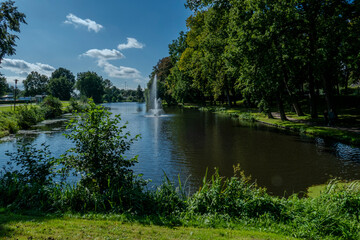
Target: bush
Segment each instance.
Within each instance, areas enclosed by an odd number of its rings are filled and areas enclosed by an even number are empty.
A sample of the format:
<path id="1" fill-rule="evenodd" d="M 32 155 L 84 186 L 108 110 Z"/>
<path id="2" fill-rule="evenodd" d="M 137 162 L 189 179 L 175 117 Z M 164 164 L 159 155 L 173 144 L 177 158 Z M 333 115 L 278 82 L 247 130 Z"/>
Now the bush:
<path id="1" fill-rule="evenodd" d="M 92 196 L 103 196 L 103 202 L 104 208 L 109 209 L 113 206 L 120 206 L 127 209 L 133 207 L 131 198 L 135 195 L 142 194 L 142 188 L 146 183 L 136 176 L 131 168 L 137 161 L 137 157 L 128 159 L 123 156 L 125 152 L 138 137 L 130 138 L 130 132 L 125 132 L 126 124 L 119 127 L 120 119 L 120 114 L 111 118 L 111 113 L 102 106 L 98 106 L 90 100 L 89 107 L 85 112 L 78 114 L 78 118 L 73 119 L 67 127 L 71 129 L 71 133 L 65 135 L 72 140 L 75 146 L 67 151 L 61 160 L 66 170 L 74 170 L 81 175 L 80 178 L 79 186 L 87 189 Z"/>
<path id="2" fill-rule="evenodd" d="M 45 98 L 41 104 L 41 108 L 43 109 L 45 118 L 48 119 L 57 117 L 61 115 L 62 113 L 62 109 L 61 111 L 62 104 L 60 100 L 50 95 L 50 96 L 45 97 Z"/>
<path id="3" fill-rule="evenodd" d="M 13 112 L 2 112 L 0 115 L 0 132 L 2 132 L 3 131 L 11 134 L 16 133 L 19 129 L 18 122 L 16 116 Z"/>
<path id="4" fill-rule="evenodd" d="M 200 190 L 193 195 L 189 200 L 188 205 L 188 212 L 196 214 L 225 214 L 234 217 L 251 217 L 255 218 L 267 214 L 272 216 L 277 219 L 283 217 L 282 214 L 284 207 L 282 203 L 275 198 L 268 195 L 265 190 L 257 187 L 249 182 L 250 178 L 245 177 L 244 173 L 240 171 L 238 167 L 236 167 L 234 177 L 224 179 L 220 177 L 217 169 L 209 182 L 204 176 L 203 185 Z"/>
<path id="5" fill-rule="evenodd" d="M 7 153 L 11 158 L 4 170 L 0 176 L 0 206 L 10 207 L 16 209 L 34 209 L 38 208 L 45 209 L 51 207 L 50 194 L 50 187 L 53 183 L 55 172 L 56 161 L 51 155 L 47 145 L 42 144 L 42 148 L 37 149 L 36 146 L 28 143 L 21 143 L 18 147 L 16 153 Z M 15 166 L 12 164 L 15 164 L 17 169 L 13 170 Z"/>
<path id="6" fill-rule="evenodd" d="M 70 98 L 70 105 L 68 106 L 67 107 L 66 111 L 69 112 L 73 113 L 80 112 L 86 109 L 87 105 L 87 104 L 83 102 L 84 103 L 81 103 L 75 99 L 74 98 Z"/>
<path id="7" fill-rule="evenodd" d="M 32 126 L 41 121 L 44 119 L 44 114 L 42 110 L 38 107 L 37 106 L 33 106 L 23 105 L 24 106 L 19 106 L 17 107 L 18 121 L 18 125 L 19 125 L 21 129 L 28 129 Z"/>

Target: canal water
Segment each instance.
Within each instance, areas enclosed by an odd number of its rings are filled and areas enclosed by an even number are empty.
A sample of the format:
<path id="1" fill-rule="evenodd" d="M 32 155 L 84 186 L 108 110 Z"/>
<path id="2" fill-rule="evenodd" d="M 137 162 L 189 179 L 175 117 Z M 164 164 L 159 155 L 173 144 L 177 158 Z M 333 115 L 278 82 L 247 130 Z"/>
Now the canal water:
<path id="1" fill-rule="evenodd" d="M 233 166 L 239 164 L 242 170 L 262 187 L 266 187 L 270 193 L 280 196 L 305 192 L 309 186 L 326 183 L 329 179 L 337 177 L 348 180 L 360 179 L 360 148 L 356 148 L 340 143 L 319 138 L 315 139 L 290 134 L 286 132 L 258 124 L 243 123 L 224 115 L 198 111 L 175 108 L 169 108 L 165 109 L 166 114 L 159 117 L 155 117 L 147 114 L 145 104 L 137 103 L 113 103 L 104 105 L 115 114 L 121 114 L 122 124 L 128 121 L 127 130 L 134 136 L 141 133 L 141 138 L 133 144 L 126 155 L 130 157 L 137 155 L 139 161 L 134 168 L 135 172 L 143 174 L 143 178 L 152 180 L 149 186 L 151 188 L 161 184 L 165 173 L 171 179 L 176 181 L 180 178 L 187 191 L 192 192 L 196 191 L 202 183 L 202 179 L 207 169 L 213 174 L 215 167 L 219 169 L 220 174 L 229 177 L 233 175 Z M 66 130 L 64 122 L 40 127 L 38 132 L 26 132 L 18 135 L 14 138 L 0 143 L 0 166 L 4 165 L 9 159 L 5 152 L 15 152 L 18 140 L 25 139 L 39 145 L 45 142 L 55 156 L 59 156 L 73 145 L 63 134 Z"/>

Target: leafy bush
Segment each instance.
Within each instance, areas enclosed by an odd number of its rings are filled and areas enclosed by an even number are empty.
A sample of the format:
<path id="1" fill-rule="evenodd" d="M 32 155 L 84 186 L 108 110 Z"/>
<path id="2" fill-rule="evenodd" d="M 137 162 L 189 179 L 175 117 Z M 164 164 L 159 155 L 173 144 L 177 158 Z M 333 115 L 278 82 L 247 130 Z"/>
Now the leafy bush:
<path id="1" fill-rule="evenodd" d="M 179 177 L 179 187 L 175 187 L 174 182 L 173 184 L 165 174 L 163 183 L 157 187 L 156 191 L 151 192 L 151 196 L 153 204 L 151 212 L 164 216 L 178 215 L 186 209 L 186 201 L 187 197 L 182 188 L 181 182 Z"/>
<path id="2" fill-rule="evenodd" d="M 49 196 L 49 189 L 53 182 L 55 174 L 55 169 L 56 161 L 50 154 L 48 147 L 43 144 L 41 149 L 37 149 L 36 146 L 28 143 L 21 143 L 17 149 L 17 152 L 13 153 L 7 153 L 11 158 L 7 165 L 0 176 L 0 205 L 20 209 L 49 208 L 51 205 Z"/>
<path id="3" fill-rule="evenodd" d="M 67 106 L 66 112 L 69 112 L 74 113 L 83 111 L 86 107 L 86 104 L 80 104 L 76 99 L 72 98 L 70 98 L 70 102 L 69 106 Z"/>
<path id="4" fill-rule="evenodd" d="M 21 129 L 28 129 L 33 125 L 34 125 L 38 122 L 42 121 L 44 118 L 44 114 L 42 110 L 39 107 L 35 106 L 28 105 L 25 105 L 17 107 L 18 123 Z"/>
<path id="5" fill-rule="evenodd" d="M 266 213 L 276 218 L 284 217 L 282 214 L 284 207 L 281 201 L 268 195 L 265 190 L 257 187 L 249 182 L 249 178 L 245 177 L 244 173 L 240 171 L 238 167 L 236 167 L 234 177 L 224 179 L 220 177 L 217 169 L 209 182 L 204 176 L 203 185 L 200 190 L 193 195 L 188 201 L 188 212 L 196 214 L 225 214 L 234 217 L 259 217 Z"/>
<path id="6" fill-rule="evenodd" d="M 16 133 L 19 129 L 19 128 L 16 116 L 13 112 L 1 112 L 0 117 L 0 132 L 5 131 L 11 134 Z"/>
<path id="7" fill-rule="evenodd" d="M 75 146 L 67 151 L 61 160 L 66 170 L 74 170 L 81 175 L 78 189 L 87 189 L 92 197 L 97 196 L 101 199 L 105 209 L 109 209 L 114 206 L 122 206 L 122 208 L 129 208 L 132 203 L 131 198 L 137 194 L 142 194 L 142 188 L 146 183 L 135 175 L 131 168 L 137 161 L 137 156 L 127 159 L 124 155 L 125 151 L 129 150 L 130 146 L 138 137 L 130 138 L 130 132 L 125 132 L 126 124 L 120 127 L 119 124 L 121 119 L 119 114 L 111 118 L 111 113 L 102 106 L 98 106 L 90 100 L 89 107 L 85 112 L 78 114 L 78 118 L 73 119 L 69 124 L 71 132 L 65 136 L 72 140 Z"/>
<path id="8" fill-rule="evenodd" d="M 50 95 L 50 96 L 45 97 L 45 98 L 41 104 L 41 108 L 43 109 L 44 113 L 46 119 L 53 118 L 54 118 L 61 115 L 62 113 L 62 108 L 61 110 L 62 105 L 60 100 Z"/>

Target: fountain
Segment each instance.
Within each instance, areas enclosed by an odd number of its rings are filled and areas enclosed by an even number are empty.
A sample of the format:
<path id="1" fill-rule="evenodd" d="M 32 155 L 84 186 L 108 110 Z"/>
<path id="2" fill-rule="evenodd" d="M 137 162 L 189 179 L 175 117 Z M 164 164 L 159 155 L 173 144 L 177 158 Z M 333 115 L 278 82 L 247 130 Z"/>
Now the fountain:
<path id="1" fill-rule="evenodd" d="M 155 77 L 154 77 L 150 92 L 150 102 L 149 106 L 150 108 L 149 112 L 155 116 L 159 116 L 162 114 L 164 114 L 164 112 L 162 108 L 161 99 L 159 98 L 157 98 L 157 77 L 155 74 Z"/>

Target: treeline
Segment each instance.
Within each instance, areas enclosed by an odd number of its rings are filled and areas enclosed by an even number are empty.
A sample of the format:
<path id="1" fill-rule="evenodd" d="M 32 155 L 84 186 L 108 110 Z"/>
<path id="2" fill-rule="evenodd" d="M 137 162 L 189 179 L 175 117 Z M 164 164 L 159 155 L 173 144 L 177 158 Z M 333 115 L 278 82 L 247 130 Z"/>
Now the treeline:
<path id="1" fill-rule="evenodd" d="M 242 100 L 249 107 L 258 107 L 270 117 L 272 109 L 277 108 L 283 120 L 286 119 L 285 111 L 288 106 L 299 115 L 303 115 L 305 111 L 309 112 L 312 118 L 317 118 L 319 112 L 326 111 L 336 113 L 334 96 L 348 93 L 352 84 L 359 84 L 360 16 L 360 0 L 301 0 L 279 1 L 252 0 L 248 1 L 232 0 L 187 0 L 186 7 L 194 12 L 187 20 L 188 33 L 181 32 L 178 38 L 169 45 L 169 56 L 160 60 L 153 70 L 152 77 L 157 73 L 159 84 L 159 96 L 169 103 L 200 102 L 216 103 L 215 101 L 225 102 L 230 106 L 235 105 L 238 100 Z M 323 109 L 318 109 L 320 99 L 324 102 Z"/>
<path id="2" fill-rule="evenodd" d="M 136 101 L 144 102 L 144 96 L 143 91 L 139 84 L 137 90 L 130 90 L 120 89 L 113 85 L 111 81 L 107 79 L 104 79 L 95 72 L 90 71 L 86 72 L 78 73 L 76 79 L 72 72 L 64 68 L 58 68 L 51 74 L 50 78 L 46 76 L 34 71 L 29 74 L 23 82 L 24 88 L 23 92 L 17 89 L 17 96 L 30 96 L 32 97 L 38 95 L 51 95 L 62 100 L 68 101 L 71 97 L 78 98 L 84 96 L 87 98 L 92 98 L 96 103 L 105 102 Z M 8 84 L 5 77 L 1 76 L 0 79 L 0 95 L 7 93 L 14 93 L 14 87 Z"/>

